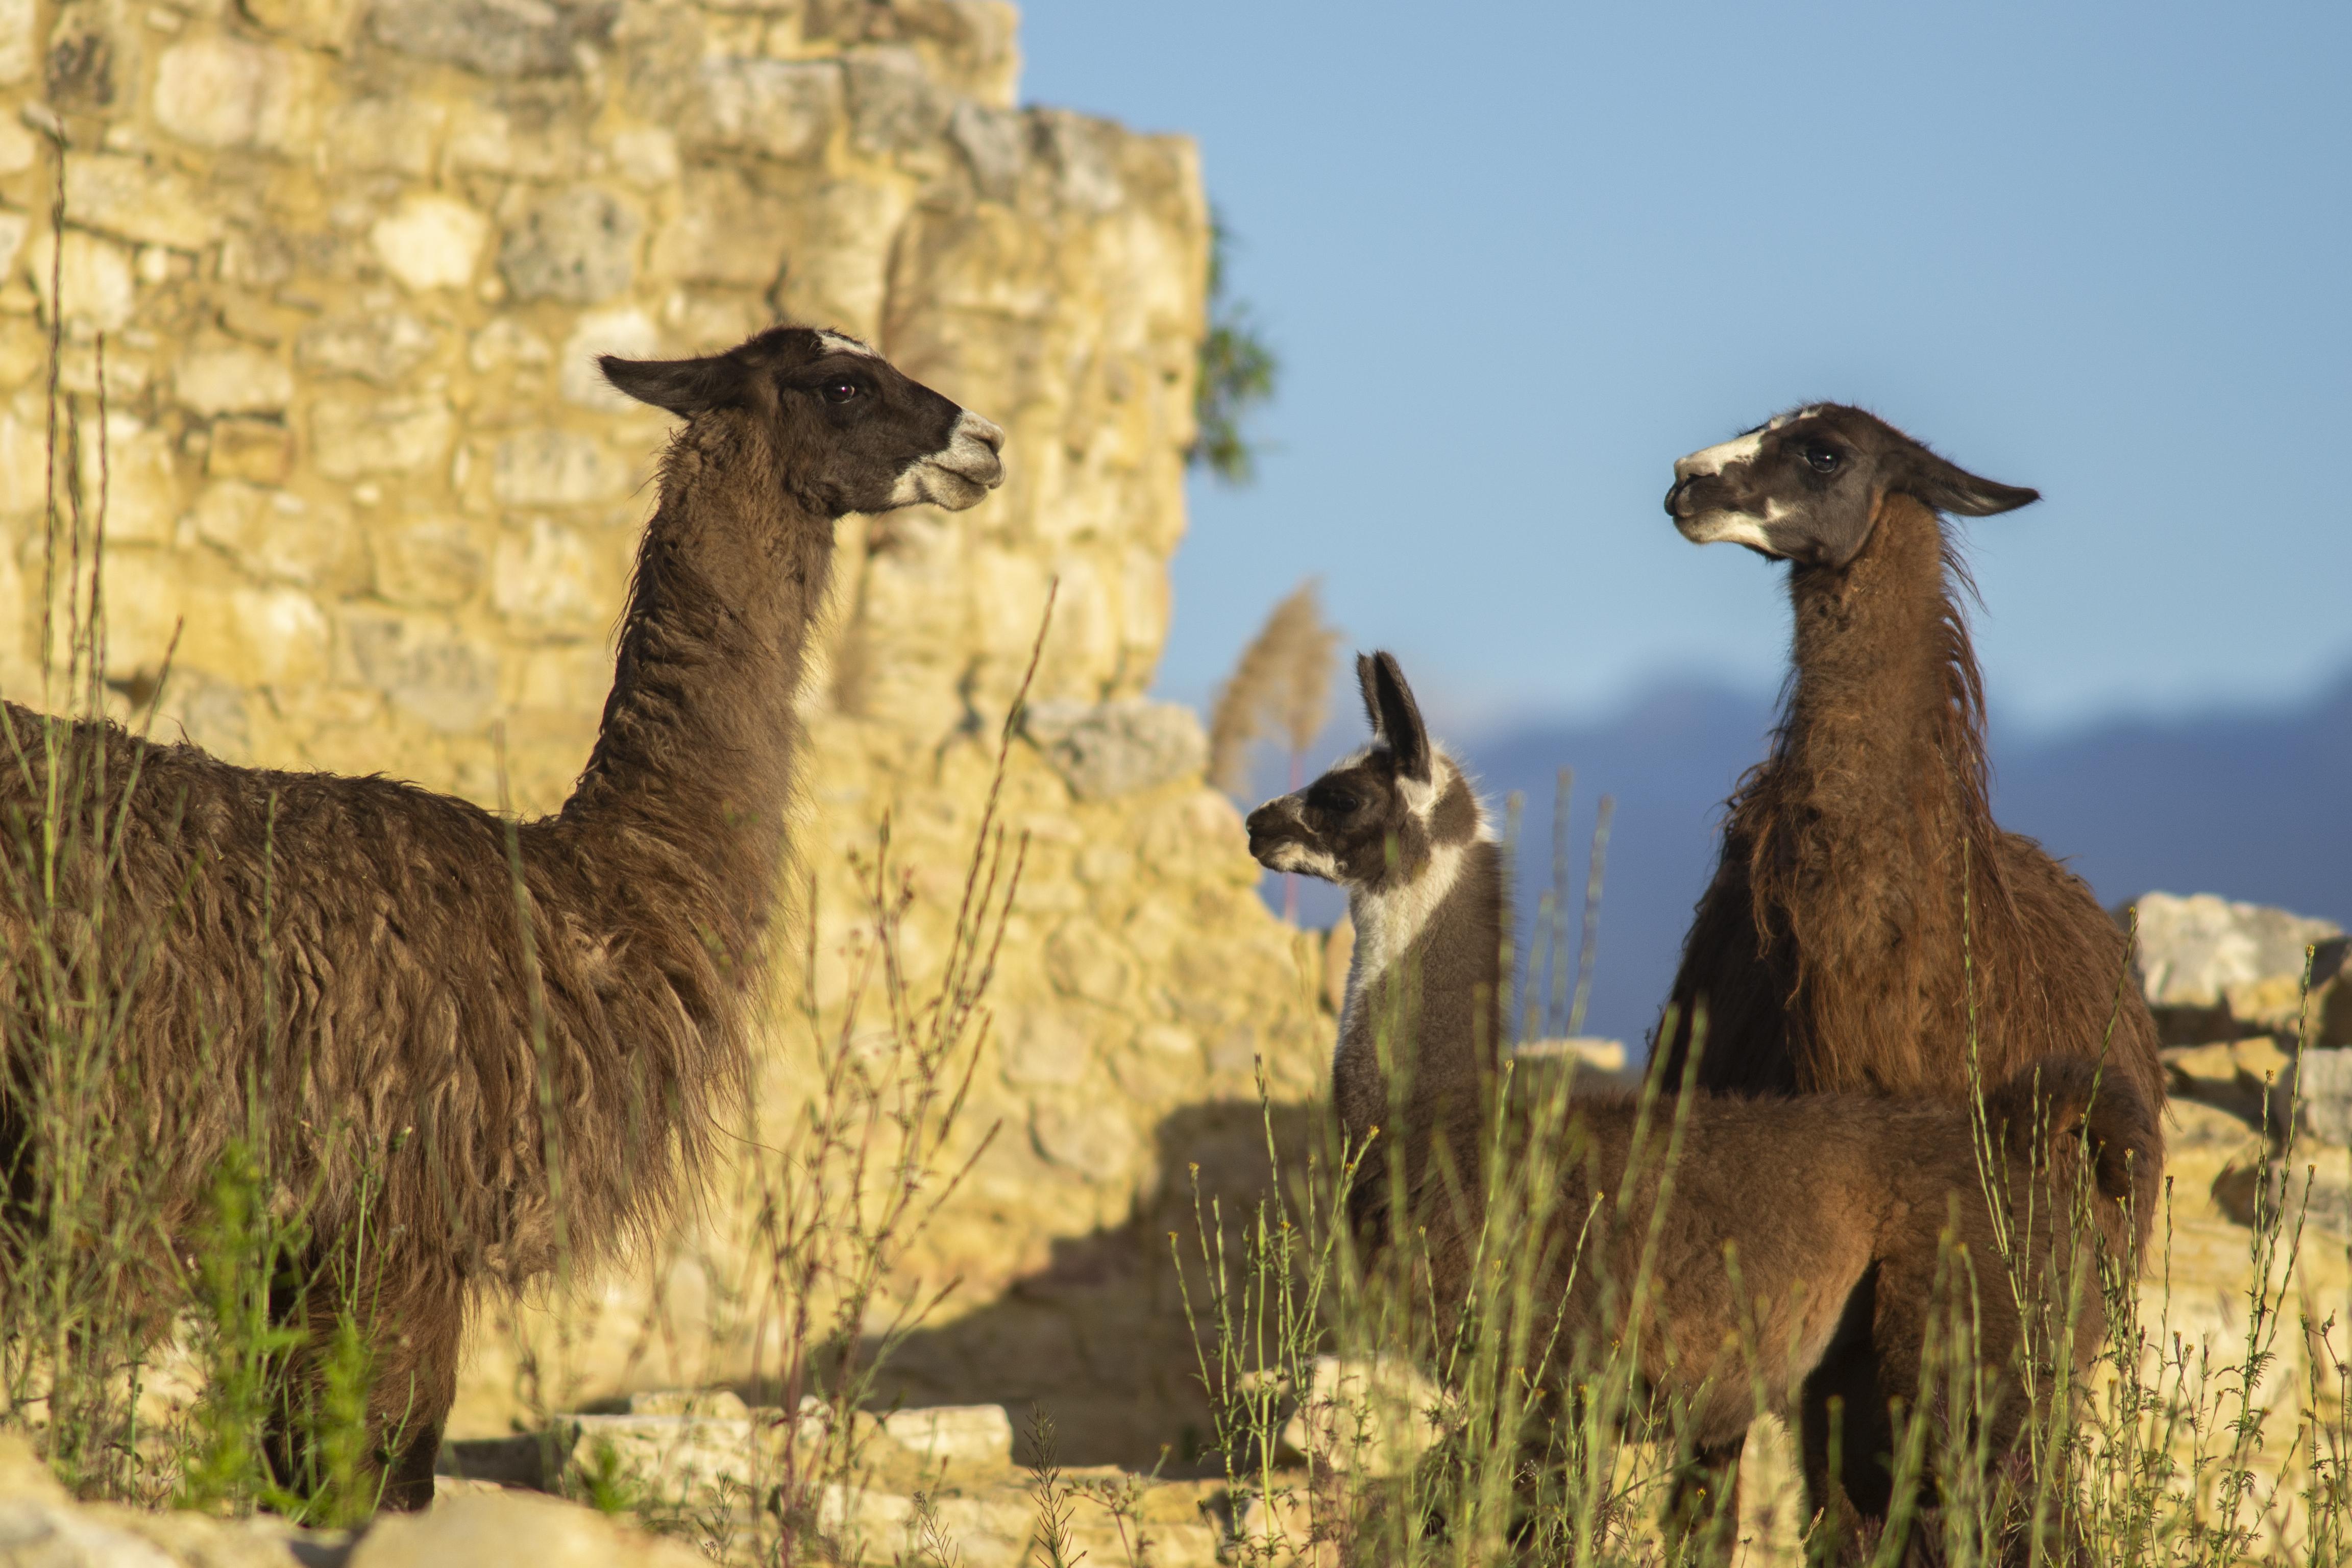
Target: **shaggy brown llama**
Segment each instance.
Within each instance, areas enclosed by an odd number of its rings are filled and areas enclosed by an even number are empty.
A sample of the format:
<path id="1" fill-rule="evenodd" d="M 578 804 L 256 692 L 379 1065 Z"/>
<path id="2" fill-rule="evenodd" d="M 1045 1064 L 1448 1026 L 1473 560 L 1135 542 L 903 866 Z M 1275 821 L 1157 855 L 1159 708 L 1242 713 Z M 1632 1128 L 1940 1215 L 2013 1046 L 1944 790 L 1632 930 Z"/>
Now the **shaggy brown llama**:
<path id="1" fill-rule="evenodd" d="M 1680 461 L 1666 509 L 1693 541 L 1733 541 L 1790 564 L 1795 669 L 1769 758 L 1747 775 L 1730 804 L 1717 873 L 1697 908 L 1672 994 L 1666 1070 L 1674 1082 L 1703 1008 L 1702 1087 L 1745 1092 L 1851 1091 L 1958 1100 L 1969 1089 L 1972 1051 L 1984 1083 L 2002 1080 L 2024 1062 L 2055 1053 L 2104 1061 L 2155 1106 L 2165 1095 L 2153 1025 L 2128 973 L 2127 940 L 2082 881 L 2029 839 L 2000 830 L 1989 811 L 1981 683 L 1958 593 L 1967 577 L 1937 513 L 1982 515 L 2026 505 L 2037 493 L 1976 479 L 1859 409 L 1818 405 Z"/>
<path id="2" fill-rule="evenodd" d="M 1881 1454 L 1893 1446 L 1890 1399 L 1915 1399 L 1922 1375 L 1948 1237 L 1978 1268 L 2004 1267 L 1972 1107 L 1848 1094 L 1765 1100 L 1698 1093 L 1683 1108 L 1685 1148 L 1663 1231 L 1649 1240 L 1673 1100 L 1659 1101 L 1641 1162 L 1633 1155 L 1644 1113 L 1633 1095 L 1578 1092 L 1554 1222 L 1533 1300 L 1558 1303 L 1550 1330 L 1571 1364 L 1598 1364 L 1626 1331 L 1624 1292 L 1647 1247 L 1654 1299 L 1635 1352 L 1650 1396 L 1683 1405 L 1695 1457 L 1679 1479 L 1675 1511 L 1690 1521 L 1717 1503 L 1763 1387 L 1778 1406 L 1800 1434 L 1809 1500 L 1829 1508 L 1831 1430 L 1820 1400 L 1841 1398 L 1843 1453 Z M 1509 901 L 1497 847 L 1463 770 L 1430 741 L 1402 671 L 1386 653 L 1359 662 L 1374 744 L 1249 816 L 1251 853 L 1268 868 L 1322 877 L 1345 888 L 1360 933 L 1333 1068 L 1334 1110 L 1352 1146 L 1371 1145 L 1347 1197 L 1350 1224 L 1366 1257 L 1380 1258 L 1408 1230 L 1422 1234 L 1440 1315 L 1468 1299 L 1475 1225 L 1484 1209 L 1497 1061 L 1495 1001 Z M 2101 1247 L 2121 1260 L 2139 1246 L 2146 1217 L 2128 1209 L 2137 1173 L 2157 1163 L 2159 1136 L 2150 1102 L 2082 1058 L 2055 1057 L 2023 1064 L 1985 1096 L 1990 1179 L 2009 1235 L 2022 1238 L 2027 1300 L 2051 1305 L 2081 1252 L 2068 1197 L 2087 1175 Z M 2002 1458 L 2032 1410 L 2011 1364 L 2023 1339 L 2017 1295 L 1988 1276 L 1978 1294 L 1978 1356 L 1991 1376 L 1990 1454 Z M 1859 1560 L 1891 1516 L 1892 1475 L 1847 1464 L 1840 1556 Z M 2086 1370 L 2105 1331 L 2095 1279 L 2081 1296 L 2073 1362 Z M 1522 1102 L 1508 1129 L 1504 1170 L 1524 1167 L 1528 1137 L 1560 1133 L 1525 1125 Z M 1577 1255 L 1573 1234 L 1591 1213 L 1602 1222 Z M 1407 1150 L 1402 1175 L 1379 1155 L 1384 1142 Z M 1737 1251 L 1740 1288 L 1735 1290 L 1726 1250 Z"/>
<path id="3" fill-rule="evenodd" d="M 838 333 L 779 326 L 717 356 L 670 362 L 601 361 L 614 387 L 684 418 L 660 462 L 658 501 L 639 550 L 599 736 L 572 795 L 555 816 L 520 823 L 392 779 L 236 768 L 192 746 L 143 744 L 114 727 L 5 710 L 16 751 L 0 785 L 7 860 L 0 918 L 14 962 L 0 996 L 10 1071 L 0 1084 L 0 1157 L 10 1164 L 20 1224 L 39 1224 L 33 1165 L 39 933 L 66 948 L 74 922 L 40 919 L 46 727 L 54 726 L 67 788 L 102 795 L 121 821 L 106 849 L 80 843 L 52 910 L 108 909 L 103 942 L 51 958 L 113 993 L 121 1010 L 108 1113 L 138 1130 L 175 1248 L 196 1230 L 208 1173 L 257 1110 L 278 1203 L 305 1210 L 312 1246 L 298 1266 L 308 1331 L 289 1398 L 316 1384 L 338 1314 L 355 1314 L 373 1351 L 368 1433 L 389 1506 L 425 1505 L 471 1299 L 646 1236 L 698 1184 L 725 1112 L 748 1079 L 748 1013 L 781 873 L 806 635 L 826 591 L 836 517 L 925 502 L 961 510 L 1000 482 L 1002 432 Z M 282 1482 L 296 1485 L 310 1461 L 289 1426 L 270 1445 Z"/>
<path id="4" fill-rule="evenodd" d="M 1959 597 L 1971 584 L 1938 513 L 1987 516 L 2032 503 L 2039 493 L 1975 477 L 1861 409 L 1817 404 L 1679 460 L 1664 508 L 1687 539 L 1732 542 L 1788 563 L 1794 623 L 1793 672 L 1769 758 L 1748 773 L 1729 805 L 1717 874 L 1697 907 L 1657 1042 L 1668 1083 L 1678 1082 L 1697 1037 L 1696 1082 L 1713 1091 L 1778 1095 L 1828 1091 L 1963 1101 L 1974 1083 L 1998 1084 L 2033 1060 L 2058 1055 L 2095 1063 L 2160 1113 L 2166 1091 L 2153 1023 L 2129 972 L 2128 941 L 2083 882 L 2028 838 L 2001 830 L 1990 813 L 1981 682 Z M 2160 1137 L 2135 1171 L 2138 1255 L 2154 1215 L 2163 1171 Z M 1866 1368 L 1832 1368 L 1823 1380 L 1863 1381 Z M 1849 1466 L 1874 1466 L 1869 1451 L 1848 1446 Z"/>

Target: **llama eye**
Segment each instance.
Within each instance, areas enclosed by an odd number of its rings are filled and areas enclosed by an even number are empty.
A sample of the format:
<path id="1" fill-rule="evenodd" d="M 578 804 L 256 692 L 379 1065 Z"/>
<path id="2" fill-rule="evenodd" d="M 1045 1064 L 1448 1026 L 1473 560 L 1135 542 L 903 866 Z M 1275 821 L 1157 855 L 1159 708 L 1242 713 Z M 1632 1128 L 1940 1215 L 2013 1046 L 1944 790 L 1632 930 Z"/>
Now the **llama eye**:
<path id="1" fill-rule="evenodd" d="M 845 379 L 841 379 L 824 384 L 822 394 L 827 401 L 836 404 L 848 402 L 857 395 L 858 388 L 855 384 Z"/>
<path id="2" fill-rule="evenodd" d="M 1842 456 L 1833 449 L 1820 446 L 1811 446 L 1804 448 L 1803 455 L 1806 462 L 1816 472 L 1825 475 L 1834 472 L 1840 465 Z"/>
<path id="3" fill-rule="evenodd" d="M 1343 791 L 1333 790 L 1320 793 L 1313 802 L 1321 808 L 1335 815 L 1346 815 L 1355 810 L 1360 803 L 1357 796 Z"/>

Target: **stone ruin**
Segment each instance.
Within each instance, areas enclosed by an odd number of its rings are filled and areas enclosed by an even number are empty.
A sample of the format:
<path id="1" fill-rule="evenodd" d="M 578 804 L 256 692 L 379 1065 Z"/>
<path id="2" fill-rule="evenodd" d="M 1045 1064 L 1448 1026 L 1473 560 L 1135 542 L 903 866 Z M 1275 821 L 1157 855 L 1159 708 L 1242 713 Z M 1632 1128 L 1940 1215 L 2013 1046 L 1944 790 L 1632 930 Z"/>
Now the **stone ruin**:
<path id="1" fill-rule="evenodd" d="M 95 518 L 103 469 L 110 700 L 130 718 L 162 687 L 157 727 L 244 763 L 392 773 L 528 813 L 558 805 L 586 755 L 611 674 L 611 635 L 667 419 L 603 387 L 591 357 L 714 351 L 781 317 L 838 326 L 1009 430 L 1007 485 L 979 510 L 845 521 L 836 599 L 803 704 L 811 737 L 796 885 L 814 889 L 814 1001 L 835 1029 L 865 898 L 852 864 L 884 820 L 919 895 L 905 955 L 916 990 L 935 982 L 1003 719 L 1056 583 L 1028 737 L 1013 747 L 1002 812 L 1030 849 L 991 998 L 994 1019 L 954 1157 L 997 1131 L 904 1273 L 959 1289 L 899 1358 L 886 1395 L 913 1404 L 1045 1402 L 1073 1461 L 1148 1461 L 1206 1421 L 1165 1237 L 1191 1203 L 1188 1169 L 1254 1196 L 1263 1160 L 1258 1064 L 1284 1116 L 1312 1094 L 1325 1049 L 1318 954 L 1261 908 L 1235 810 L 1204 784 L 1198 721 L 1143 699 L 1167 632 L 1210 236 L 1194 148 L 1070 112 L 1018 106 L 1013 7 L 983 0 L 0 0 L 0 689 L 62 706 L 41 677 L 49 323 L 61 316 L 67 444 L 58 472 Z M 709 1260 L 691 1236 L 564 1332 L 566 1398 L 740 1375 L 746 1351 L 707 1336 Z M 456 1433 L 503 1432 L 527 1375 L 548 1394 L 549 1309 L 537 1302 L 482 1335 Z M 773 1127 L 787 1121 L 814 1058 L 780 1028 L 762 1093 Z M 787 933 L 779 1019 L 795 1014 L 802 973 Z M 619 1326 L 644 1321 L 652 1291 L 667 1329 L 650 1352 Z M 50 222 L 61 142 L 64 225 Z"/>

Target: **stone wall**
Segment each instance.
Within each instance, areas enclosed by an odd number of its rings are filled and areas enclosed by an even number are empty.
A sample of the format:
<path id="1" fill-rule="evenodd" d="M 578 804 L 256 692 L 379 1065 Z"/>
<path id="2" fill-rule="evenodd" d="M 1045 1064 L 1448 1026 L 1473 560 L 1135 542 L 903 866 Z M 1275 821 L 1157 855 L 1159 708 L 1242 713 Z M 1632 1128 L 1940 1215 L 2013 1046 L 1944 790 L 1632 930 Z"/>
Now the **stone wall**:
<path id="1" fill-rule="evenodd" d="M 666 420 L 603 387 L 590 356 L 707 352 L 782 317 L 849 330 L 1010 431 L 1005 489 L 970 513 L 912 510 L 843 523 L 838 598 L 805 700 L 812 737 L 802 856 L 817 889 L 815 999 L 838 1010 L 860 905 L 848 866 L 886 815 L 922 904 L 909 928 L 910 983 L 933 979 L 1003 714 L 1057 579 L 1031 740 L 1015 748 L 1003 810 L 1031 839 L 1027 879 L 997 969 L 994 1030 L 965 1125 L 1000 1131 L 909 1271 L 964 1284 L 906 1364 L 909 1395 L 1054 1403 L 1076 1458 L 1146 1457 L 1199 1413 L 1158 1215 L 1189 1165 L 1249 1168 L 1258 1058 L 1287 1102 L 1311 1092 L 1324 1047 L 1308 955 L 1257 903 L 1235 812 L 1202 784 L 1192 716 L 1140 701 L 1165 636 L 1206 269 L 1207 218 L 1192 145 L 1017 102 L 1013 10 L 989 0 L 0 0 L 0 686 L 25 700 L 40 693 L 47 331 L 62 315 L 62 380 L 90 513 L 104 468 L 110 674 L 121 712 L 163 684 L 160 724 L 244 763 L 390 773 L 530 812 L 558 804 L 587 751 L 611 670 L 610 636 Z M 486 1342 L 466 1418 L 494 1426 L 525 1357 Z M 767 1100 L 783 1116 L 809 1062 L 780 1042 Z M 678 1368 L 590 1360 L 586 1391 Z M 51 234 L 52 133 L 63 139 L 65 223 Z"/>

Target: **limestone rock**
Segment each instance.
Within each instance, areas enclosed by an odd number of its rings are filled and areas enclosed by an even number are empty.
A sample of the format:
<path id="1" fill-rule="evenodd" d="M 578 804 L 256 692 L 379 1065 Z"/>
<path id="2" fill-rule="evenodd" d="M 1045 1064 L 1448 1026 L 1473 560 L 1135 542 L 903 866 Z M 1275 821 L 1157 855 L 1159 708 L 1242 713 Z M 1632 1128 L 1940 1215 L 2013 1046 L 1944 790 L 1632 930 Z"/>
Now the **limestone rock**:
<path id="1" fill-rule="evenodd" d="M 313 374 L 353 376 L 384 388 L 394 387 L 435 353 L 440 335 L 419 318 L 400 310 L 379 310 L 328 318 L 303 329 L 296 342 L 296 363 Z M 470 274 L 470 259 L 457 281 Z"/>
<path id="2" fill-rule="evenodd" d="M 1102 800 L 1137 793 L 1200 774 L 1207 763 L 1206 740 L 1195 712 L 1184 705 L 1130 700 L 1094 705 L 1056 702 L 1032 703 L 1024 711 L 1024 730 L 1081 799 Z"/>
<path id="3" fill-rule="evenodd" d="M 2321 1143 L 2337 1148 L 2352 1146 L 2352 1047 L 2306 1049 L 2294 1068 L 2293 1076 L 2300 1133 Z"/>
<path id="4" fill-rule="evenodd" d="M 611 194 L 592 185 L 577 185 L 543 200 L 507 234 L 499 252 L 499 268 L 518 297 L 588 304 L 605 300 L 627 288 L 634 274 L 635 247 L 643 225 L 638 216 Z"/>
<path id="5" fill-rule="evenodd" d="M 519 506 L 569 506 L 609 499 L 627 488 L 627 471 L 592 438 L 552 428 L 528 432 L 501 441 L 495 449 L 491 469 L 491 491 L 501 503 Z"/>
<path id="6" fill-rule="evenodd" d="M 311 405 L 312 458 L 322 474 L 344 479 L 370 474 L 409 474 L 436 466 L 446 457 L 456 429 L 452 410 L 444 399 L 429 395 L 378 398 L 320 397 Z"/>
<path id="7" fill-rule="evenodd" d="M 701 63 L 698 109 L 688 132 L 697 145 L 750 152 L 787 162 L 803 160 L 821 152 L 843 109 L 842 68 L 834 61 L 790 61 L 758 58 L 719 58 Z"/>
<path id="8" fill-rule="evenodd" d="M 414 195 L 404 202 L 399 211 L 375 223 L 369 235 L 374 252 L 386 269 L 404 285 L 415 290 L 464 287 L 472 280 L 488 226 L 483 216 L 460 201 L 439 195 Z"/>
<path id="9" fill-rule="evenodd" d="M 530 1563 L 542 1568 L 694 1568 L 706 1561 L 688 1545 L 626 1527 L 583 1507 L 524 1493 L 465 1491 L 436 1503 L 428 1512 L 380 1517 L 349 1556 L 349 1568 L 454 1568 L 457 1564 Z"/>
<path id="10" fill-rule="evenodd" d="M 2344 935 L 2335 923 L 2249 903 L 2227 901 L 2209 893 L 2184 897 L 2152 891 L 2137 900 L 2140 963 L 2145 993 L 2151 1006 L 2210 1006 L 2226 999 L 2231 989 L 2292 975 L 2299 980 L 2304 968 L 2305 946 Z"/>
<path id="11" fill-rule="evenodd" d="M 65 232 L 61 247 L 53 234 L 41 234 L 30 247 L 29 268 L 45 309 L 58 309 L 58 301 L 51 299 L 53 282 L 66 320 L 82 321 L 100 330 L 114 331 L 131 322 L 137 305 L 137 287 L 131 255 L 125 247 L 95 235 L 71 229 Z"/>
<path id="12" fill-rule="evenodd" d="M 2333 922 L 2205 894 L 2185 897 L 2152 891 L 2137 900 L 2138 963 L 2145 994 L 2168 1037 L 2189 1043 L 2266 1028 L 2291 1037 L 2300 1026 L 2306 948 L 2312 948 L 2313 1011 L 2324 1038 L 2338 1043 L 2329 1029 L 2331 996 L 2322 992 L 2344 967 L 2347 946 L 2343 931 Z"/>
<path id="13" fill-rule="evenodd" d="M 158 62 L 152 109 L 159 126 L 183 141 L 211 148 L 250 147 L 289 153 L 309 142 L 316 98 L 309 58 L 299 52 L 256 45 L 224 37 L 198 37 L 164 49 Z"/>
<path id="14" fill-rule="evenodd" d="M 937 1406 L 896 1411 L 881 1418 L 881 1428 L 887 1436 L 910 1452 L 933 1461 L 949 1460 L 970 1465 L 1011 1465 L 1013 1455 L 1013 1428 L 1009 1415 L 998 1405 Z"/>
<path id="15" fill-rule="evenodd" d="M 491 77 L 523 77 L 567 74 L 576 68 L 575 45 L 601 43 L 610 32 L 619 7 L 608 0 L 377 0 L 370 16 L 369 28 L 379 41 L 398 51 L 454 65 Z"/>
<path id="16" fill-rule="evenodd" d="M 14 84 L 32 75 L 37 46 L 38 10 L 35 0 L 0 0 L 0 84 Z"/>
<path id="17" fill-rule="evenodd" d="M 181 405 L 206 417 L 231 413 L 265 413 L 283 411 L 293 398 L 293 377 L 289 368 L 275 355 L 239 344 L 190 350 L 181 357 L 174 373 L 174 393 Z"/>
<path id="18" fill-rule="evenodd" d="M 362 681 L 383 691 L 393 703 L 435 730 L 449 732 L 470 731 L 486 721 L 497 700 L 496 666 L 493 658 L 446 623 L 426 617 L 356 611 L 346 617 L 345 635 L 356 671 Z"/>
<path id="19" fill-rule="evenodd" d="M 132 241 L 191 252 L 202 250 L 219 237 L 223 226 L 220 216 L 186 175 L 169 166 L 126 153 L 68 153 L 66 162 L 66 202 L 75 223 Z"/>
<path id="20" fill-rule="evenodd" d="M 855 143 L 866 152 L 884 154 L 906 152 L 930 145 L 945 129 L 954 106 L 952 99 L 937 89 L 924 73 L 919 58 L 910 48 L 876 47 L 852 53 L 846 63 L 847 96 Z"/>

